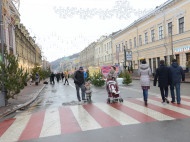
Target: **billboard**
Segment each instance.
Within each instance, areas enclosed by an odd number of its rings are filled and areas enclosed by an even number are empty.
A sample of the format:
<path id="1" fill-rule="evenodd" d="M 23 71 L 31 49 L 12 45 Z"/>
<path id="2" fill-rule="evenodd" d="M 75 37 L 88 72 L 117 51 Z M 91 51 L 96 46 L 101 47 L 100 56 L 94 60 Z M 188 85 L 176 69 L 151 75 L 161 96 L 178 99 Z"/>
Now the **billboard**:
<path id="1" fill-rule="evenodd" d="M 107 66 L 103 66 L 101 67 L 102 73 L 106 78 L 108 74 L 111 69 L 111 66 L 113 65 L 109 65 Z M 115 65 L 117 74 L 118 76 L 120 73 L 120 67 L 117 65 Z"/>

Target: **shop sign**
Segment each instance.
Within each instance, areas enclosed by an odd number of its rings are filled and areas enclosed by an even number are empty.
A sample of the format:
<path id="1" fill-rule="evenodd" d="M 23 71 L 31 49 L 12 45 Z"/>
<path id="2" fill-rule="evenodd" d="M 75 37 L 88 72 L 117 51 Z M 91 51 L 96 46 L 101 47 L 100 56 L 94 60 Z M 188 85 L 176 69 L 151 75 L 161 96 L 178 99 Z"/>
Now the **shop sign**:
<path id="1" fill-rule="evenodd" d="M 176 48 L 174 51 L 174 53 L 181 53 L 190 51 L 190 46 L 185 46 L 187 47 Z"/>
<path id="2" fill-rule="evenodd" d="M 127 51 L 126 54 L 126 61 L 132 61 L 132 51 Z"/>

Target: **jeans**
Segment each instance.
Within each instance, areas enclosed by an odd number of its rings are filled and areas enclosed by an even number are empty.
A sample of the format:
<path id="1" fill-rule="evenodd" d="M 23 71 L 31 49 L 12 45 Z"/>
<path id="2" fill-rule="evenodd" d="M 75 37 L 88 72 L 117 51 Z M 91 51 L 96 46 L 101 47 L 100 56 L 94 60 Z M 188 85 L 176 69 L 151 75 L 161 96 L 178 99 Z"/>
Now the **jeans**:
<path id="1" fill-rule="evenodd" d="M 148 89 L 143 89 L 144 102 L 145 101 L 149 100 L 148 99 Z"/>
<path id="2" fill-rule="evenodd" d="M 77 93 L 77 97 L 79 101 L 81 100 L 80 95 L 79 89 L 81 88 L 82 96 L 82 100 L 85 100 L 85 91 L 84 84 L 80 85 L 80 86 L 77 84 L 75 84 Z"/>
<path id="3" fill-rule="evenodd" d="M 165 102 L 165 98 L 169 97 L 168 96 L 168 87 L 160 87 L 161 96 L 163 101 Z"/>
<path id="4" fill-rule="evenodd" d="M 176 83 L 175 85 L 171 85 L 170 87 L 171 93 L 172 101 L 175 101 L 175 99 L 174 86 L 176 89 L 176 93 L 177 103 L 180 103 L 181 100 L 180 95 L 180 83 Z"/>

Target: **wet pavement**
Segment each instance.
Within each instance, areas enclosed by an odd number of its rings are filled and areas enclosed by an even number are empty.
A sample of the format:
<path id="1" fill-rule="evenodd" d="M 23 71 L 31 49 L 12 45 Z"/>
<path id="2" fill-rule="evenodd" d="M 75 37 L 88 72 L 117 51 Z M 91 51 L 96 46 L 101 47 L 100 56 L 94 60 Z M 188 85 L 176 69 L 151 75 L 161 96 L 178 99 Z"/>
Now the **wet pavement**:
<path id="1" fill-rule="evenodd" d="M 181 84 L 181 95 L 183 96 L 182 105 L 170 104 L 162 104 L 160 98 L 160 92 L 158 87 L 151 86 L 149 93 L 149 105 L 146 107 L 143 102 L 142 95 L 142 91 L 138 80 L 133 81 L 131 85 L 127 86 L 122 84 L 120 79 L 118 79 L 121 96 L 125 101 L 122 103 L 110 105 L 106 103 L 107 95 L 105 87 L 92 87 L 93 94 L 92 95 L 92 103 L 83 102 L 82 104 L 77 101 L 75 86 L 72 79 L 69 79 L 70 85 L 65 85 L 61 82 L 57 83 L 54 85 L 48 84 L 41 93 L 35 102 L 30 105 L 26 110 L 19 111 L 6 117 L 0 126 L 3 125 L 3 128 L 0 127 L 0 141 L 7 142 L 29 140 L 26 142 L 44 142 L 75 141 L 79 142 L 86 141 L 84 142 L 91 141 L 112 142 L 116 141 L 121 142 L 127 141 L 134 142 L 140 142 L 138 141 L 147 142 L 189 142 L 190 126 L 189 124 L 190 120 L 190 94 L 188 90 L 189 84 Z"/>
<path id="2" fill-rule="evenodd" d="M 29 111 L 36 112 L 40 110 L 51 108 L 55 108 L 63 106 L 77 105 L 79 104 L 77 99 L 75 85 L 72 79 L 69 80 L 70 85 L 64 85 L 63 82 L 55 83 L 55 85 L 50 85 L 52 84 L 47 85 L 43 91 L 41 93 L 36 101 L 30 106 Z M 123 99 L 136 98 L 142 98 L 142 91 L 138 80 L 134 80 L 131 84 L 127 86 L 122 84 L 122 80 L 118 79 L 119 85 L 119 89 L 121 93 L 122 94 L 120 94 Z M 107 92 L 105 88 L 105 86 L 101 87 L 92 87 L 92 92 L 93 90 L 92 97 L 92 102 L 90 103 L 102 102 L 106 102 L 108 95 L 107 97 Z M 152 86 L 153 82 L 151 84 L 151 88 L 149 91 L 149 97 L 160 96 L 160 91 L 158 87 L 156 87 Z M 190 95 L 189 88 L 189 84 L 185 83 L 182 83 L 181 88 L 181 95 Z"/>

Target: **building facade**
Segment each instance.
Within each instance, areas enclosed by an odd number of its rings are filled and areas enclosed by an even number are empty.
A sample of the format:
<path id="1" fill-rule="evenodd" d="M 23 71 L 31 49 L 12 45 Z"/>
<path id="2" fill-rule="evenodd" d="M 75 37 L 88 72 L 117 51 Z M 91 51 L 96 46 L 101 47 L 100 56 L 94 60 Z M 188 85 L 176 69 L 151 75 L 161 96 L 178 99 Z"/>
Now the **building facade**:
<path id="1" fill-rule="evenodd" d="M 36 45 L 34 40 L 31 36 L 30 38 L 29 32 L 26 29 L 23 24 L 21 24 L 18 22 L 15 27 L 15 32 L 16 48 L 16 52 L 18 59 L 20 69 L 21 67 L 29 72 L 31 72 L 32 68 L 34 68 L 34 67 L 37 62 L 40 67 L 42 63 L 41 55 L 41 51 L 37 45 Z"/>
<path id="2" fill-rule="evenodd" d="M 19 15 L 18 11 L 12 2 L 5 0 L 3 0 L 2 3 L 3 26 L 3 30 L 4 46 L 5 44 L 8 52 L 9 53 L 16 55 L 16 51 L 15 38 L 15 32 L 14 28 L 16 19 L 20 16 Z M 0 42 L 1 43 L 1 39 Z M 1 44 L 0 45 L 1 48 Z M 1 57 L 1 54 L 0 56 Z M 0 59 L 1 61 L 1 58 Z"/>
<path id="3" fill-rule="evenodd" d="M 80 64 L 80 66 L 84 67 L 86 69 L 91 66 L 94 66 L 95 64 L 94 65 L 95 61 L 95 53 L 94 55 L 96 43 L 94 42 L 91 44 L 82 51 L 79 56 Z"/>
<path id="4" fill-rule="evenodd" d="M 123 65 L 124 59 L 124 47 L 128 51 L 132 51 L 132 61 L 128 61 L 126 65 L 131 66 L 135 69 L 138 69 L 141 59 L 145 59 L 150 66 L 153 72 L 155 72 L 157 67 L 160 65 L 160 60 L 164 60 L 169 66 L 172 58 L 176 58 L 178 63 L 185 69 L 190 63 L 190 4 L 190 0 L 169 0 L 154 10 L 143 17 L 137 20 L 123 30 L 116 34 L 113 38 L 113 45 L 114 63 L 117 64 Z"/>
<path id="5" fill-rule="evenodd" d="M 95 55 L 95 66 L 103 66 L 104 64 L 105 55 L 103 54 L 105 54 L 103 41 L 106 41 L 104 40 L 108 37 L 106 36 L 101 36 L 99 40 L 98 38 L 97 44 L 95 46 L 95 53 L 94 51 Z"/>

